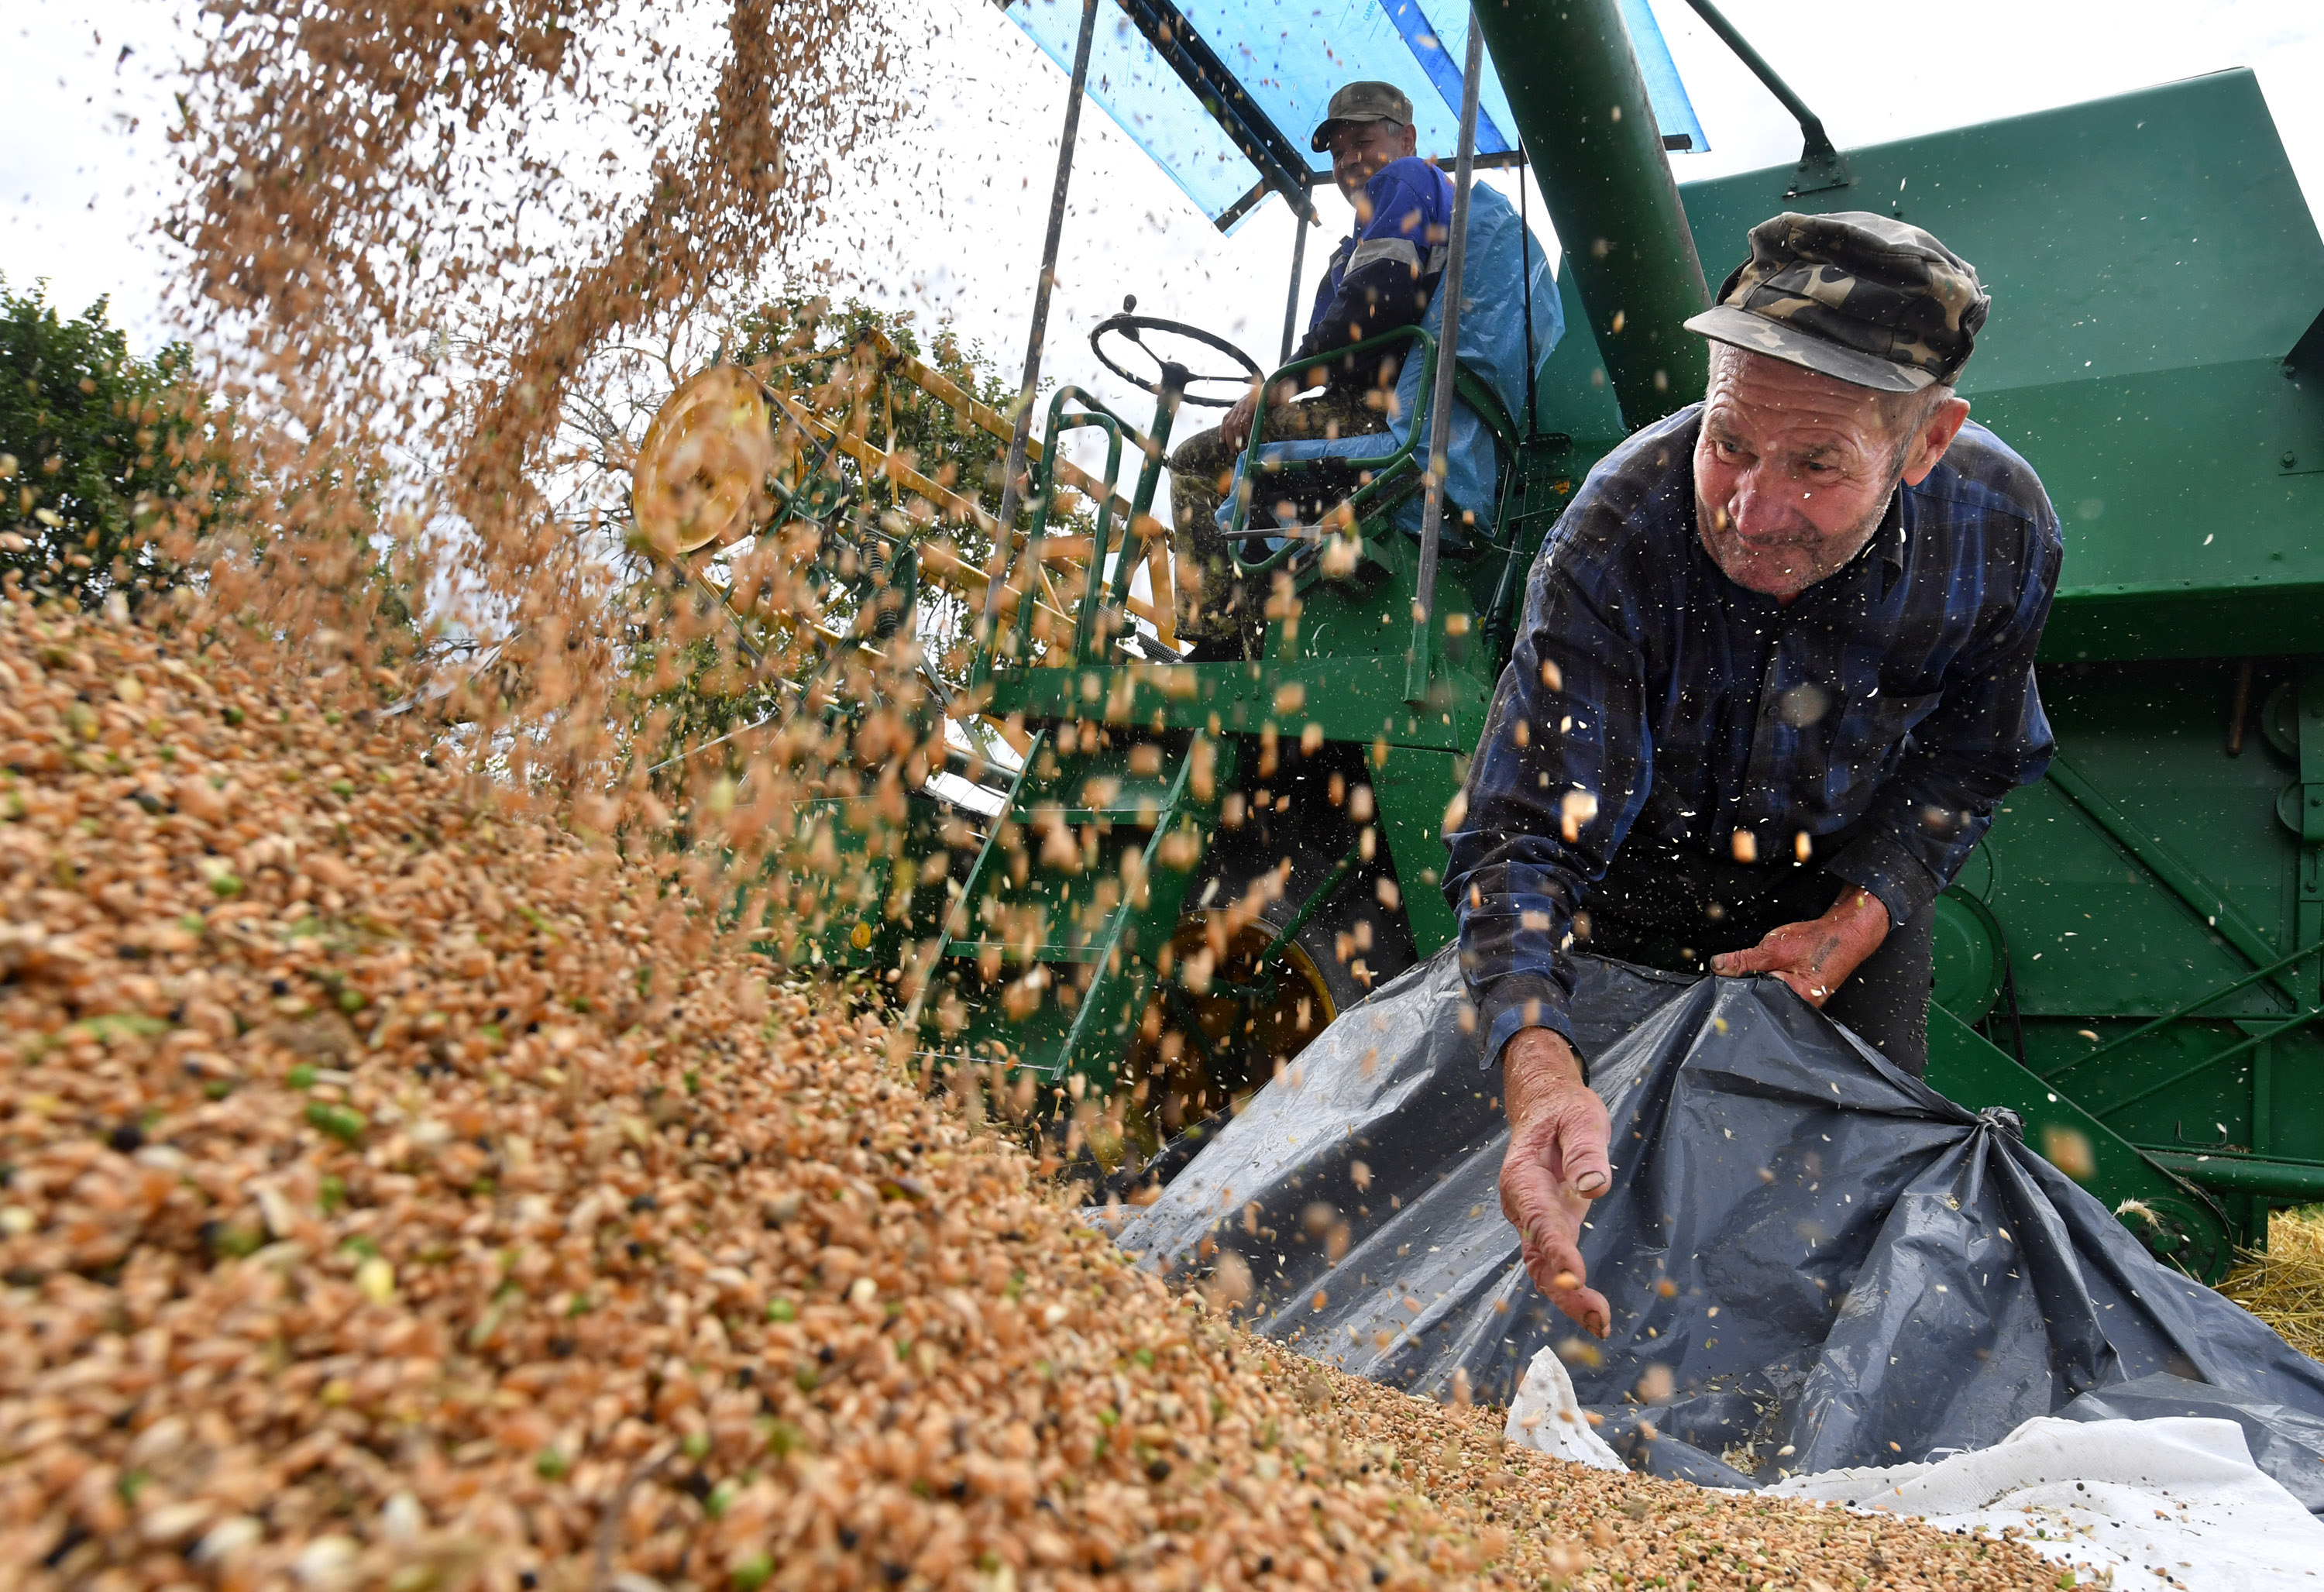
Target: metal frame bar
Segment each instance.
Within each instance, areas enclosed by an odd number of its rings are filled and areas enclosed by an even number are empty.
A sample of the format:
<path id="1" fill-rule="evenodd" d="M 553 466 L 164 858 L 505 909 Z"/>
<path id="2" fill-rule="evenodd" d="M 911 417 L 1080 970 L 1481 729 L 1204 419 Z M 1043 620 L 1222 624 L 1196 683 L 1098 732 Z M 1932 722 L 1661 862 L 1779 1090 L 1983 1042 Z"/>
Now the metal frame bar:
<path id="1" fill-rule="evenodd" d="M 2166 843 L 2135 825 L 2087 777 L 2080 773 L 2061 754 L 2052 755 L 2047 779 L 2139 864 L 2255 968 L 2269 963 L 2278 953 L 2259 929 L 2227 903 L 2224 893 L 2176 854 Z M 2303 998 L 2296 981 L 2277 974 L 2273 981 L 2299 1009 L 2312 1003 Z"/>
<path id="2" fill-rule="evenodd" d="M 1228 230 L 1277 189 L 1269 181 L 1263 179 L 1221 213 L 1214 224 L 1222 232 Z M 1525 164 L 1526 159 L 1521 147 L 1508 150 L 1477 153 L 1472 158 L 1472 170 L 1513 170 Z M 1308 170 L 1306 187 L 1310 189 L 1333 185 L 1335 174 L 1330 170 Z M 1665 141 L 1666 148 L 1680 149 L 1691 147 L 1691 137 L 1679 133 Z M 1442 170 L 1457 159 L 1457 155 L 1426 157 Z"/>
<path id="3" fill-rule="evenodd" d="M 900 1026 L 908 1032 L 918 1033 L 927 999 L 956 939 L 955 925 L 973 927 L 973 924 L 962 925 L 962 916 L 973 910 L 972 903 L 1006 823 L 1010 822 L 1026 781 L 1047 742 L 1047 728 L 1034 732 L 1000 809 L 991 816 L 986 835 L 957 898 L 948 909 L 931 952 L 921 970 Z"/>
<path id="4" fill-rule="evenodd" d="M 1262 175 L 1262 186 L 1282 193 L 1295 212 L 1312 221 L 1317 218 L 1306 189 L 1313 175 L 1305 152 L 1243 89 L 1237 77 L 1171 0 L 1119 0 L 1126 15 Z M 1216 224 L 1223 230 L 1243 213 L 1236 207 Z"/>
<path id="5" fill-rule="evenodd" d="M 1804 143 L 1794 181 L 1786 197 L 1851 185 L 1852 177 L 1845 159 L 1838 152 L 1821 119 L 1755 49 L 1738 29 L 1708 0 L 1688 0 L 1693 10 L 1797 121 Z"/>
<path id="6" fill-rule="evenodd" d="M 1472 8 L 1467 45 L 1448 261 L 1435 296 L 1443 309 L 1439 341 L 1443 354 L 1436 364 L 1418 566 L 1413 609 L 1413 641 L 1407 667 L 1406 697 L 1415 706 L 1425 704 L 1430 667 L 1431 635 L 1449 459 L 1448 453 L 1456 371 L 1469 214 L 1484 47 L 1483 33 Z"/>
<path id="7" fill-rule="evenodd" d="M 1295 243 L 1290 270 L 1289 285 L 1278 361 L 1278 364 L 1289 362 L 1294 348 L 1304 268 L 1304 257 L 1309 222 L 1294 216 Z"/>
<path id="8" fill-rule="evenodd" d="M 1057 1054 L 1058 1063 L 1048 1081 L 1072 1074 L 1088 1026 L 1101 1002 L 1096 998 L 1098 981 L 1120 971 L 1119 959 L 1122 943 L 1130 927 L 1147 914 L 1130 897 L 1125 897 L 1094 955 L 1088 959 L 1098 970 L 1078 1006 Z M 1143 876 L 1150 880 L 1158 864 L 1158 854 L 1167 834 L 1182 814 L 1196 756 L 1197 739 L 1189 742 L 1140 855 Z M 1134 1004 L 1145 992 L 1146 973 L 1134 971 L 1128 972 Z"/>
<path id="9" fill-rule="evenodd" d="M 985 608 L 978 627 L 990 635 L 1006 572 L 1010 533 L 1020 499 L 1018 480 L 1024 467 L 1056 262 L 1060 245 L 1080 112 L 1084 96 L 1099 0 L 1083 0 L 1083 10 L 1030 329 L 1010 441 L 1003 471 L 1002 494 L 997 519 L 995 579 L 987 588 Z"/>
<path id="10" fill-rule="evenodd" d="M 2113 1116 L 2201 1072 L 2210 1071 L 2255 1047 L 2307 1026 L 2324 1017 L 2324 1008 L 2315 1008 L 2250 1036 L 2120 1098 L 2103 1100 L 2087 1107 L 2102 1118 Z"/>
<path id="11" fill-rule="evenodd" d="M 2303 948 L 2150 1022 L 2131 1032 L 2070 1060 L 2043 1075 L 2052 1081 L 2107 1054 L 2122 1049 L 2172 1023 L 2190 1017 L 2205 1007 L 2273 977 L 2298 962 L 2324 951 L 2324 942 Z"/>
<path id="12" fill-rule="evenodd" d="M 2304 1202 L 2324 1200 L 2324 1165 L 2258 1156 L 2193 1154 L 2183 1150 L 2143 1145 L 2135 1146 L 2149 1160 L 2187 1182 L 2213 1192 L 2246 1194 Z"/>

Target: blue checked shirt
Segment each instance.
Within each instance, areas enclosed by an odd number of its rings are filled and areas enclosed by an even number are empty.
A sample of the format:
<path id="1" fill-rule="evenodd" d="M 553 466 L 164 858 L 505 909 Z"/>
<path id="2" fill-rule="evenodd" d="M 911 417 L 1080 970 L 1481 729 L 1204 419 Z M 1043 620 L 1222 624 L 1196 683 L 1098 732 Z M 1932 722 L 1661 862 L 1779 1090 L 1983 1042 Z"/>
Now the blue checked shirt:
<path id="1" fill-rule="evenodd" d="M 2008 789 L 2042 777 L 2054 745 L 2031 667 L 2059 574 L 2061 547 L 2056 514 L 2030 465 L 1983 428 L 1969 424 L 1921 485 L 1902 488 L 1862 554 L 1785 607 L 1729 581 L 1699 542 L 1692 467 L 1700 404 L 1637 433 L 1599 464 L 1560 519 L 1531 571 L 1523 624 L 1466 782 L 1465 812 L 1448 831 L 1447 896 L 1459 919 L 1462 960 L 1491 1065 L 1518 1029 L 1538 1024 L 1569 1037 L 1571 919 L 1626 840 L 1709 859 L 1733 856 L 1737 831 L 1750 832 L 1759 859 L 1791 858 L 1803 832 L 1827 872 L 1872 893 L 1900 925 L 1950 883 Z"/>

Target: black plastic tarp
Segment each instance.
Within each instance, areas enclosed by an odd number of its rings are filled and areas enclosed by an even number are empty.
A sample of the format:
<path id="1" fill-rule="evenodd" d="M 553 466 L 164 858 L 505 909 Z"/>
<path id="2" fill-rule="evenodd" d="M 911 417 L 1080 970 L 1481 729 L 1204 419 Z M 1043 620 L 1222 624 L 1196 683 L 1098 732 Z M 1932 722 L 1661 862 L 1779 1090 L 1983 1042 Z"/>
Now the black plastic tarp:
<path id="1" fill-rule="evenodd" d="M 2103 1205 L 2027 1147 L 2010 1112 L 1973 1113 L 1899 1071 L 1774 980 L 1690 979 L 1583 957 L 1572 1010 L 1591 1081 L 1611 1112 L 1615 1175 L 1581 1238 L 1590 1279 L 1614 1310 L 1609 1338 L 1589 1342 L 1525 1275 L 1496 1192 L 1506 1137 L 1496 1072 L 1482 1068 L 1454 956 L 1448 948 L 1343 1015 L 1119 1229 L 1120 1243 L 1179 1276 L 1215 1271 L 1221 1248 L 1241 1256 L 1256 1284 L 1244 1316 L 1259 1330 L 1362 1376 L 1441 1398 L 1465 1369 L 1475 1398 L 1504 1403 L 1538 1348 L 1561 1345 L 1582 1403 L 1606 1418 L 1601 1432 L 1635 1467 L 1724 1486 L 1987 1447 L 2032 1416 L 2223 1415 L 2244 1423 L 2257 1462 L 2312 1510 L 2324 1510 L 2324 1371 L 2240 1308 L 2153 1258 Z"/>

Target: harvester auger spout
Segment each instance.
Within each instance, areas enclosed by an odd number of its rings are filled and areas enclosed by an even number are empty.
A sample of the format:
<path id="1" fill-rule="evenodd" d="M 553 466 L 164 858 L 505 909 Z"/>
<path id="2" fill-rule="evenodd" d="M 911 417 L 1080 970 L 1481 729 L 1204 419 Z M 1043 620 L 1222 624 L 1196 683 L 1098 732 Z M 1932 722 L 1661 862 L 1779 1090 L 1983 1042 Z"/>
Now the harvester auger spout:
<path id="1" fill-rule="evenodd" d="M 1465 297 L 1452 338 L 1432 318 L 1364 348 L 1404 362 L 1405 423 L 1333 502 L 1246 491 L 1221 519 L 1239 581 L 1265 614 L 1250 657 L 1192 658 L 1176 633 L 1186 576 L 1156 514 L 1164 455 L 1194 372 L 1243 381 L 1258 368 L 1230 345 L 1157 363 L 1145 428 L 1070 386 L 1025 415 L 1024 512 L 1001 524 L 998 492 L 921 479 L 862 426 L 876 398 L 844 413 L 779 387 L 722 386 L 727 421 L 762 436 L 722 456 L 747 477 L 755 459 L 845 458 L 857 497 L 834 500 L 808 472 L 730 483 L 722 523 L 745 541 L 810 521 L 854 538 L 852 612 L 910 558 L 909 628 L 934 594 L 989 621 L 945 690 L 967 737 L 946 789 L 914 787 L 899 839 L 872 833 L 841 797 L 794 817 L 852 859 L 790 954 L 827 964 L 895 970 L 925 1063 L 1010 1072 L 1066 1115 L 1110 1168 L 1235 1102 L 1370 989 L 1451 941 L 1441 835 L 1517 626 L 1527 568 L 1577 483 L 1628 432 L 1701 395 L 1704 345 L 1683 329 L 1757 221 L 1782 211 L 1873 210 L 1925 225 L 1978 266 L 1997 307 L 1961 388 L 1977 416 L 2036 466 L 2064 521 L 2066 562 L 2037 667 L 2061 751 L 2048 778 L 2014 794 L 1940 906 L 1930 1081 L 1964 1105 L 2015 1111 L 2033 1142 L 2074 1145 L 2089 1182 L 2156 1252 L 2206 1277 L 2264 1233 L 2268 1209 L 2324 1193 L 2324 248 L 2253 78 L 2239 71 L 1881 146 L 1842 149 L 1726 19 L 1702 8 L 1803 123 L 1803 160 L 1706 182 L 1674 182 L 1669 150 L 1703 145 L 1662 45 L 1618 0 L 1557 0 L 1318 38 L 1305 8 L 1125 6 L 1130 27 L 1093 29 L 1098 8 L 1013 3 L 1006 12 L 1116 116 L 1175 117 L 1173 179 L 1222 226 L 1274 195 L 1305 212 L 1332 179 L 1300 154 L 1324 78 L 1408 82 L 1424 154 L 1535 174 L 1564 250 L 1554 277 L 1525 216 L 1481 183 L 1462 250 L 1490 223 L 1516 251 L 1524 308 Z M 1489 468 L 1423 575 L 1422 507 L 1434 488 L 1427 415 L 1440 365 Z M 888 348 L 866 364 L 1011 439 L 1019 425 Z M 1494 322 L 1524 329 L 1522 381 L 1497 380 L 1471 350 Z M 1057 456 L 1070 429 L 1102 437 L 1113 460 L 1101 482 Z M 945 528 L 972 526 L 1007 549 L 990 567 L 957 552 Z M 1470 27 L 1483 36 L 1466 146 L 1458 134 Z M 1158 339 L 1166 325 L 1126 314 L 1110 330 Z M 1269 480 L 1255 426 L 1244 479 Z"/>

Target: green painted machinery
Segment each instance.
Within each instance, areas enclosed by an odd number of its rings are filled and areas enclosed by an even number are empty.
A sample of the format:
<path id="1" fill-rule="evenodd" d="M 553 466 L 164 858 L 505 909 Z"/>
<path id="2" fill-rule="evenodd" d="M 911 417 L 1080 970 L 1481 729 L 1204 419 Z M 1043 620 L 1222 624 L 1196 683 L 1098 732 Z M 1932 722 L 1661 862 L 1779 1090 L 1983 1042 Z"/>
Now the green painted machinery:
<path id="1" fill-rule="evenodd" d="M 2324 1199 L 2324 248 L 2253 78 L 2241 71 L 1877 147 L 1840 150 L 1748 45 L 1745 58 L 1803 118 L 1801 161 L 1692 186 L 1674 184 L 1615 0 L 1516 0 L 1479 15 L 1492 66 L 1563 244 L 1566 336 L 1544 370 L 1531 415 L 1495 417 L 1508 464 L 1490 534 L 1443 552 L 1433 594 L 1423 592 L 1421 551 L 1379 505 L 1305 532 L 1310 542 L 1262 583 L 1268 628 L 1257 662 L 1185 662 L 1129 619 L 1129 569 L 1148 557 L 1159 456 L 1176 425 L 1184 367 L 1166 367 L 1142 426 L 1069 388 L 1047 405 L 1046 436 L 1087 425 L 1142 467 L 1045 643 L 1028 594 L 985 640 L 964 704 L 1028 738 L 1021 771 L 960 757 L 996 794 L 974 814 L 915 793 L 910 833 L 845 909 L 825 913 L 817 956 L 899 966 L 927 1060 L 1001 1063 L 1093 1114 L 1110 1095 L 1113 1131 L 1157 1137 L 1231 1103 L 1372 983 L 1443 946 L 1455 931 L 1440 893 L 1441 823 L 1478 738 L 1533 555 L 1575 484 L 1621 436 L 1700 395 L 1703 348 L 1681 328 L 1758 220 L 1780 210 L 1877 209 L 1926 225 L 1980 268 L 1997 307 L 1962 387 L 1977 415 L 2036 465 L 2064 520 L 2067 556 L 2039 671 L 2061 751 L 2047 779 L 2015 793 L 1941 906 L 1931 1081 L 1969 1107 L 2005 1106 L 2161 1254 L 2206 1277 L 2264 1236 L 2270 1208 Z M 1027 488 L 1035 516 L 1010 589 L 1029 594 L 1057 484 L 1037 446 Z M 1222 125 L 1249 124 L 1217 56 L 1192 67 Z M 946 825 L 955 840 L 937 889 L 924 857 Z M 1167 6 L 1158 37 L 1183 46 L 1196 28 Z M 1279 147 L 1252 154 L 1265 182 L 1282 178 Z"/>
<path id="2" fill-rule="evenodd" d="M 2061 516 L 2067 549 L 2039 675 L 2061 749 L 2047 779 L 2014 794 L 1942 906 L 1933 1081 L 1965 1103 L 2009 1105 L 2097 1164 L 2092 1182 L 2164 1252 L 2213 1275 L 2234 1244 L 2261 1241 L 2269 1206 L 2324 1200 L 2324 250 L 2253 78 L 2232 71 L 2120 97 L 1846 153 L 1849 186 L 1787 195 L 1794 172 L 1757 172 L 1682 190 L 1705 258 L 1773 209 L 1877 208 L 1925 225 L 1980 267 L 1997 311 L 1960 388 L 1976 414 L 2034 464 Z"/>

